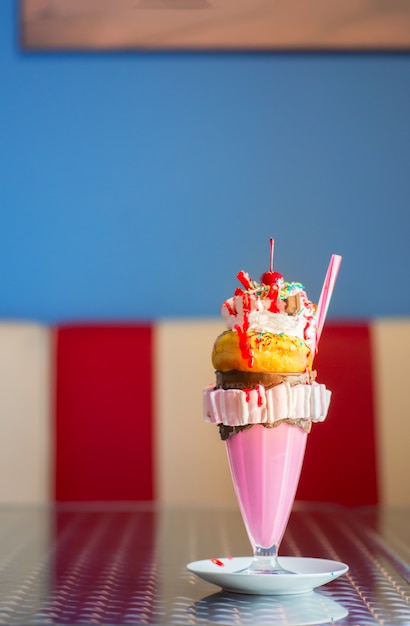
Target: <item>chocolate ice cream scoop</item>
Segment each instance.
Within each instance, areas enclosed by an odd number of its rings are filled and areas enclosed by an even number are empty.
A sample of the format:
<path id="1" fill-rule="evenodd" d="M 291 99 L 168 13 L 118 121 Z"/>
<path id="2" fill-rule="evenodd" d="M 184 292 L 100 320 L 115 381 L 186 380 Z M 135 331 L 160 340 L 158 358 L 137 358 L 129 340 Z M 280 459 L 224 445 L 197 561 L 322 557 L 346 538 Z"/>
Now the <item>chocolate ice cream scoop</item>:
<path id="1" fill-rule="evenodd" d="M 216 387 L 222 389 L 249 389 L 257 387 L 259 385 L 263 385 L 266 389 L 285 382 L 289 383 L 292 386 L 298 384 L 308 384 L 314 381 L 316 377 L 316 371 L 309 371 L 301 373 L 270 373 L 233 370 L 223 372 L 216 370 Z"/>

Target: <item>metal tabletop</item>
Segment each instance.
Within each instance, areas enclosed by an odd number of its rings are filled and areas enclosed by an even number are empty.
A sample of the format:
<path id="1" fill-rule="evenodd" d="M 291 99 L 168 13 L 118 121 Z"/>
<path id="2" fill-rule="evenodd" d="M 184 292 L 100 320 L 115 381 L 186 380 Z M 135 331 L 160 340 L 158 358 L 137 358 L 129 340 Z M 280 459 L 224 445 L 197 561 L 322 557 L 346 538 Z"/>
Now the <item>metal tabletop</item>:
<path id="1" fill-rule="evenodd" d="M 250 546 L 237 508 L 167 508 L 146 504 L 128 506 L 67 505 L 49 508 L 0 508 L 0 624 L 14 625 L 67 624 L 144 624 L 159 625 L 232 624 L 236 625 L 334 623 L 339 613 L 330 614 L 317 621 L 317 606 L 330 601 L 346 615 L 338 623 L 345 625 L 410 625 L 410 510 L 349 510 L 331 506 L 295 505 L 280 551 L 282 555 L 317 557 L 346 562 L 350 568 L 346 574 L 311 593 L 291 596 L 256 596 L 228 593 L 200 579 L 186 569 L 186 564 L 194 560 L 233 555 L 250 555 Z"/>

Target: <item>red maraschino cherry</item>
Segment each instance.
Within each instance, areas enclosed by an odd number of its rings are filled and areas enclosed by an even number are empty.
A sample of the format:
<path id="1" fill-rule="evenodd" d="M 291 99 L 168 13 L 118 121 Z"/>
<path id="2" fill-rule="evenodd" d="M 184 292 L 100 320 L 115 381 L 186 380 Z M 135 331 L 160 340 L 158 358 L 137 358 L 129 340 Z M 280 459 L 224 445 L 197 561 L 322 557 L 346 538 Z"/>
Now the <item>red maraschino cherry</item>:
<path id="1" fill-rule="evenodd" d="M 263 284 L 266 285 L 270 285 L 275 284 L 279 281 L 283 279 L 283 277 L 279 272 L 273 271 L 268 271 L 263 274 L 262 275 L 260 279 Z"/>
<path id="2" fill-rule="evenodd" d="M 273 265 L 274 243 L 274 239 L 270 237 L 270 270 L 263 273 L 260 279 L 263 285 L 272 285 L 277 283 L 278 281 L 283 280 L 283 276 L 279 272 L 273 271 Z"/>

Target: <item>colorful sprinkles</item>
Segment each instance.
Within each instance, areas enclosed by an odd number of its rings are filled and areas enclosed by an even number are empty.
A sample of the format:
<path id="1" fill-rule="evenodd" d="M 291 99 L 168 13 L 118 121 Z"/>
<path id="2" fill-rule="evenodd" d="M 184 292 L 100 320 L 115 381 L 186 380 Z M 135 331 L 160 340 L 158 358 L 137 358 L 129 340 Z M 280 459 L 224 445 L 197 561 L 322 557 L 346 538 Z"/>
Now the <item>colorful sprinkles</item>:
<path id="1" fill-rule="evenodd" d="M 240 272 L 238 277 L 245 289 L 239 290 L 245 293 L 259 297 L 268 296 L 271 286 L 258 283 L 249 278 L 249 275 L 244 272 Z M 305 289 L 304 285 L 298 282 L 291 282 L 281 281 L 281 286 L 278 293 L 279 299 L 284 300 L 288 299 L 289 296 Z M 242 275 L 246 275 L 247 279 L 245 282 Z"/>

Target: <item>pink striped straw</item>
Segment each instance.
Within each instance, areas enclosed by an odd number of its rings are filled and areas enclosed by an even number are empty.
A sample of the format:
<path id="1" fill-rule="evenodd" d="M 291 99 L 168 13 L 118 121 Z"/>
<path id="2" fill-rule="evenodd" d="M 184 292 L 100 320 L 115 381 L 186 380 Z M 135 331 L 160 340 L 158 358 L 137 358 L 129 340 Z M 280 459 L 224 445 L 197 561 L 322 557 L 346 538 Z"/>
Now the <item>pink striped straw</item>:
<path id="1" fill-rule="evenodd" d="M 316 351 L 324 324 L 336 280 L 340 266 L 342 258 L 340 255 L 333 254 L 330 261 L 323 285 L 316 313 L 317 324 L 316 343 Z"/>

